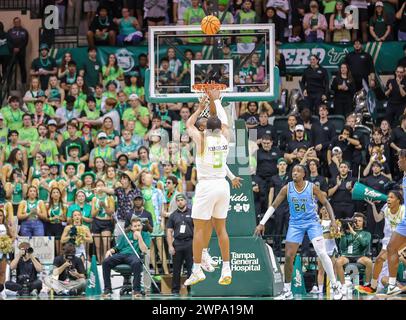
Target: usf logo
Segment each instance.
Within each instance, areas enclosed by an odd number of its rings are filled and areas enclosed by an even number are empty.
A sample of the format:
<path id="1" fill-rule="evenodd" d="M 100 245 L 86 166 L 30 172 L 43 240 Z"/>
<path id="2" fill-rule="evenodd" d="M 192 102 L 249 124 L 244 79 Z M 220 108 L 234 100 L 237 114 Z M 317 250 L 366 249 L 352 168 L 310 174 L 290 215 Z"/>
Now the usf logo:
<path id="1" fill-rule="evenodd" d="M 367 189 L 365 189 L 365 196 L 368 197 L 368 196 L 373 197 L 379 197 L 381 194 L 373 190 Z"/>
<path id="2" fill-rule="evenodd" d="M 339 64 L 344 57 L 348 54 L 348 50 L 346 49 L 340 52 L 336 51 L 335 48 L 333 48 L 329 50 L 327 54 L 329 58 L 329 64 L 335 65 Z"/>
<path id="3" fill-rule="evenodd" d="M 298 288 L 302 287 L 302 278 L 301 273 L 299 269 L 296 269 L 294 280 L 294 287 Z"/>
<path id="4" fill-rule="evenodd" d="M 118 65 L 122 68 L 125 73 L 129 72 L 134 66 L 135 64 L 134 60 L 133 55 L 131 52 L 126 49 L 121 49 L 117 50 L 115 55 L 117 59 Z"/>

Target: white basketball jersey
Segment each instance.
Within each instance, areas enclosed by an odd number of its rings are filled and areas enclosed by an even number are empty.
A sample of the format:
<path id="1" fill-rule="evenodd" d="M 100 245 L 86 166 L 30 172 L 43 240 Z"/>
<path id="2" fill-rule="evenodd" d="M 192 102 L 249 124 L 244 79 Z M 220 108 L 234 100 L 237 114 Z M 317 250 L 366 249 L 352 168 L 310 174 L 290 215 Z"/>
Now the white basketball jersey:
<path id="1" fill-rule="evenodd" d="M 229 149 L 228 140 L 222 135 L 217 136 L 205 136 L 204 151 L 196 156 L 196 164 L 197 176 L 198 180 L 201 179 L 217 179 L 226 177 L 226 162 Z"/>
<path id="2" fill-rule="evenodd" d="M 390 209 L 388 207 L 386 203 L 382 208 L 381 211 L 384 212 L 385 224 L 383 232 L 384 232 L 384 238 L 390 239 L 394 230 L 395 230 L 397 225 L 402 221 L 405 215 L 405 206 L 403 205 L 400 206 L 398 212 L 394 215 L 390 213 Z"/>

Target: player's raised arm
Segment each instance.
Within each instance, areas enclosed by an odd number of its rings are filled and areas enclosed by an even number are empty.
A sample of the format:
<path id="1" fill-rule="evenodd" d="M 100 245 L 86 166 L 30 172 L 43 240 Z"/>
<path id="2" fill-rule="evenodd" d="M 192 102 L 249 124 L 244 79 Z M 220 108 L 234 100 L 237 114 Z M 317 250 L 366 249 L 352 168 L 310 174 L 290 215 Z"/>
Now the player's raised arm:
<path id="1" fill-rule="evenodd" d="M 322 205 L 326 207 L 326 209 L 329 214 L 331 222 L 331 226 L 334 228 L 336 228 L 334 211 L 333 211 L 332 207 L 327 198 L 325 194 L 320 189 L 320 188 L 315 185 L 313 185 L 313 193 L 318 199 Z"/>
<path id="2" fill-rule="evenodd" d="M 286 199 L 287 193 L 287 186 L 285 185 L 280 191 L 270 207 L 269 207 L 261 221 L 259 223 L 254 232 L 255 235 L 263 235 L 265 230 L 265 225 L 266 223 L 270 218 L 281 203 Z"/>
<path id="3" fill-rule="evenodd" d="M 194 112 L 186 122 L 186 127 L 188 134 L 193 140 L 197 144 L 200 140 L 200 133 L 198 129 L 196 128 L 195 124 L 200 114 L 201 114 L 205 107 L 205 102 L 207 98 L 208 97 L 204 97 L 200 102 L 198 107 L 196 111 Z"/>
<path id="4" fill-rule="evenodd" d="M 222 124 L 222 132 L 226 137 L 229 141 L 229 131 L 228 129 L 229 127 L 227 115 L 222 105 L 221 106 L 220 95 L 220 91 L 216 89 L 212 89 L 214 90 L 208 90 L 207 93 L 210 99 L 210 116 L 217 116 L 220 120 Z"/>

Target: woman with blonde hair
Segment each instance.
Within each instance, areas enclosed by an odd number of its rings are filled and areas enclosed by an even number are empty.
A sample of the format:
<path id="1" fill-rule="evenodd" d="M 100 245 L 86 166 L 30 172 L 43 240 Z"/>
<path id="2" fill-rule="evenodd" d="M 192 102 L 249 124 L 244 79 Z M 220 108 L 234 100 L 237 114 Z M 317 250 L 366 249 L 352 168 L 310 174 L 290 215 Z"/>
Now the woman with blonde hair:
<path id="1" fill-rule="evenodd" d="M 80 210 L 74 210 L 72 214 L 72 223 L 64 228 L 61 238 L 61 243 L 64 244 L 70 242 L 76 247 L 76 251 L 75 255 L 81 259 L 84 264 L 87 258 L 86 251 L 86 246 L 94 241 L 90 231 L 88 227 L 83 224 L 82 214 Z"/>
<path id="2" fill-rule="evenodd" d="M 65 91 L 59 86 L 58 78 L 54 75 L 49 77 L 48 87 L 45 93 L 48 98 L 48 99 L 55 98 L 59 98 L 60 101 L 64 101 L 65 99 Z"/>
<path id="3" fill-rule="evenodd" d="M 39 78 L 35 77 L 32 77 L 31 80 L 29 89 L 25 94 L 23 98 L 23 101 L 25 105 L 25 108 L 31 113 L 33 113 L 35 109 L 34 102 L 39 99 L 38 98 L 38 94 L 41 90 L 41 86 L 40 83 Z"/>

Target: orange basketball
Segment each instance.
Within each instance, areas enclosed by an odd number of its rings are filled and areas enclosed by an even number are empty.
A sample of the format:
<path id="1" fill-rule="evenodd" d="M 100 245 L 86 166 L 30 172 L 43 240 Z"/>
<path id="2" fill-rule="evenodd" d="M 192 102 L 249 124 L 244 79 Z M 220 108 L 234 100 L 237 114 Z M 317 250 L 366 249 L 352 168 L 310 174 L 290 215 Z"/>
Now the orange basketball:
<path id="1" fill-rule="evenodd" d="M 215 16 L 211 15 L 204 17 L 203 20 L 201 22 L 201 28 L 204 33 L 208 35 L 212 35 L 217 34 L 220 29 L 221 24 L 219 19 Z"/>

